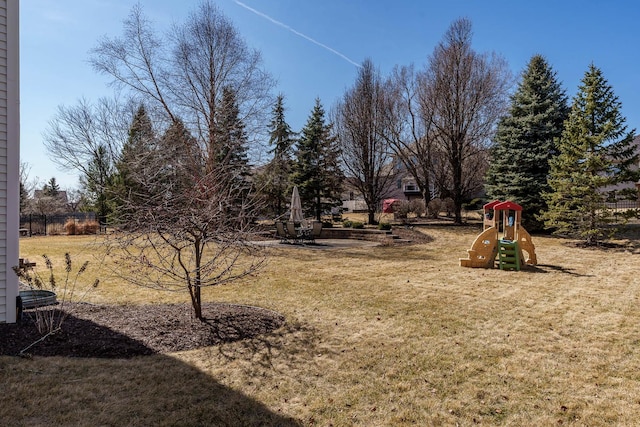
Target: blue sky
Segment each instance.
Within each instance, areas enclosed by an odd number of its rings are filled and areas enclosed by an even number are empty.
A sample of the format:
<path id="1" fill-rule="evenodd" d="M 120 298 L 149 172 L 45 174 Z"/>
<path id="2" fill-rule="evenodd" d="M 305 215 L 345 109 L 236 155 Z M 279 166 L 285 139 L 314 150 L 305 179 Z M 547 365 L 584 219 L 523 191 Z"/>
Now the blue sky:
<path id="1" fill-rule="evenodd" d="M 274 92 L 285 94 L 286 120 L 296 132 L 303 127 L 317 96 L 328 111 L 356 78 L 358 64 L 369 57 L 384 77 L 397 65 L 423 65 L 452 22 L 461 17 L 469 18 L 473 25 L 473 46 L 477 52 L 494 52 L 504 57 L 515 77 L 520 74 L 533 54 L 541 54 L 546 57 L 570 98 L 574 96 L 581 79 L 591 62 L 600 68 L 621 102 L 629 129 L 640 129 L 640 32 L 637 28 L 640 17 L 640 4 L 635 0 L 601 2 L 594 0 L 540 0 L 536 1 L 492 0 L 315 0 L 218 0 L 218 7 L 235 25 L 248 44 L 262 52 L 265 67 L 279 82 Z M 58 170 L 47 154 L 42 143 L 42 135 L 59 105 L 74 106 L 81 97 L 94 100 L 111 94 L 107 78 L 96 74 L 88 64 L 89 52 L 102 36 L 120 36 L 122 24 L 135 2 L 126 0 L 27 0 L 21 2 L 20 19 L 21 55 L 21 159 L 30 165 L 30 178 L 45 181 L 54 175 L 63 189 L 77 187 L 77 174 Z M 195 0 L 140 0 L 140 4 L 159 30 L 183 20 L 200 3 Z"/>

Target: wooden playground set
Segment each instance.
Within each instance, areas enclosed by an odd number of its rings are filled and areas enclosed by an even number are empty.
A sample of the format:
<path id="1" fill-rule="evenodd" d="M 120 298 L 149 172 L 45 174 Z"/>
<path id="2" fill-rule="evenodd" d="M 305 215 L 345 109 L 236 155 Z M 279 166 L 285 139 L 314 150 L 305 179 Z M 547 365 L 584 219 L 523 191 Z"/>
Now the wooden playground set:
<path id="1" fill-rule="evenodd" d="M 493 268 L 497 266 L 502 270 L 520 270 L 522 264 L 531 265 L 537 265 L 535 248 L 530 235 L 521 225 L 522 213 L 522 206 L 508 200 L 503 202 L 497 200 L 483 205 L 483 231 L 477 236 L 468 252 L 468 258 L 460 258 L 460 265 L 464 267 L 479 268 Z"/>

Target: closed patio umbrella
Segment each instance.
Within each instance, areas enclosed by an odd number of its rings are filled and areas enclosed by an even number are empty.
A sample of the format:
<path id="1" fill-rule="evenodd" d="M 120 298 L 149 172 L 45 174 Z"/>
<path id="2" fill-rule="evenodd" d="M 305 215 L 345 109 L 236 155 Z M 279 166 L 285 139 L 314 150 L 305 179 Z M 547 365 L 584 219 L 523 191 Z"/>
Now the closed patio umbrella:
<path id="1" fill-rule="evenodd" d="M 291 202 L 290 217 L 290 221 L 296 222 L 300 222 L 304 220 L 301 204 L 301 202 L 297 186 L 294 186 L 292 193 Z"/>

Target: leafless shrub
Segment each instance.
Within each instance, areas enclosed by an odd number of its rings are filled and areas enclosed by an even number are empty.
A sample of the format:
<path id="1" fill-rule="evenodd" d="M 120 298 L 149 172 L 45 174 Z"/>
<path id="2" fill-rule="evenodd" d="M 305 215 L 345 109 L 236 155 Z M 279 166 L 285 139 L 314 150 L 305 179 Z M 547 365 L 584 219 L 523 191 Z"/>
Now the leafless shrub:
<path id="1" fill-rule="evenodd" d="M 395 218 L 400 219 L 405 219 L 410 216 L 419 217 L 425 213 L 425 209 L 423 200 L 414 200 L 408 201 L 404 200 L 394 204 L 394 210 Z"/>
<path id="2" fill-rule="evenodd" d="M 98 222 L 93 220 L 85 221 L 78 222 L 71 218 L 66 221 L 64 225 L 64 229 L 68 235 L 81 235 L 98 234 L 100 226 Z"/>
<path id="3" fill-rule="evenodd" d="M 441 208 L 445 213 L 447 217 L 451 217 L 456 211 L 456 206 L 454 200 L 450 198 L 447 198 L 442 201 L 442 206 Z"/>
<path id="4" fill-rule="evenodd" d="M 424 215 L 426 211 L 424 200 L 418 200 L 414 199 L 409 202 L 409 211 L 415 214 L 415 216 L 419 217 Z"/>
<path id="5" fill-rule="evenodd" d="M 442 207 L 443 204 L 441 199 L 437 198 L 430 201 L 427 208 L 427 214 L 429 218 L 436 219 L 438 218 L 441 211 Z"/>
<path id="6" fill-rule="evenodd" d="M 46 290 L 56 293 L 56 299 L 59 305 L 55 310 L 49 305 L 36 305 L 33 312 L 34 320 L 37 330 L 43 336 L 22 350 L 19 354 L 23 354 L 34 345 L 59 331 L 64 321 L 69 316 L 69 311 L 63 308 L 73 299 L 79 286 L 78 279 L 87 269 L 88 261 L 84 262 L 74 274 L 72 270 L 72 260 L 69 253 L 65 253 L 64 268 L 64 278 L 61 284 L 55 276 L 53 262 L 46 254 L 42 255 L 47 271 L 45 280 L 28 262 L 23 265 L 12 267 L 21 282 L 32 290 Z M 86 287 L 79 299 L 82 300 L 90 290 L 98 286 L 100 279 L 96 279 L 91 285 Z"/>
<path id="7" fill-rule="evenodd" d="M 70 218 L 65 223 L 63 227 L 67 234 L 68 235 L 76 235 L 77 233 L 77 224 L 75 220 L 76 219 Z"/>
<path id="8" fill-rule="evenodd" d="M 79 234 L 96 234 L 98 233 L 100 228 L 100 224 L 96 221 L 92 220 L 93 221 L 85 221 L 80 223 L 79 226 Z"/>
<path id="9" fill-rule="evenodd" d="M 56 223 L 52 223 L 47 225 L 47 234 L 50 235 L 59 235 L 63 234 L 64 231 L 65 233 L 65 229 L 63 224 Z"/>

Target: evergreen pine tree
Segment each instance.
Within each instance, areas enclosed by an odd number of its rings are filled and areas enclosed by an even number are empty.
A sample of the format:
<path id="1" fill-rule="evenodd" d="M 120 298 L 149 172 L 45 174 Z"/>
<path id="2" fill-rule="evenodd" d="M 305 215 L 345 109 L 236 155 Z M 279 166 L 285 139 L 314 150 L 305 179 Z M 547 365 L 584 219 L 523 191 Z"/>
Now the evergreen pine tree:
<path id="1" fill-rule="evenodd" d="M 176 119 L 161 137 L 152 162 L 160 172 L 156 174 L 146 174 L 154 178 L 147 183 L 149 193 L 159 198 L 170 198 L 183 193 L 193 188 L 202 176 L 203 170 L 202 159 L 198 158 L 199 154 L 196 140 L 191 134 L 180 119 Z"/>
<path id="2" fill-rule="evenodd" d="M 25 186 L 23 182 L 21 180 L 19 183 L 19 197 L 20 195 L 19 204 L 19 209 L 21 215 L 26 209 L 28 201 L 29 196 Z"/>
<path id="3" fill-rule="evenodd" d="M 258 179 L 261 183 L 260 190 L 264 198 L 267 210 L 277 217 L 283 215 L 286 209 L 286 204 L 289 199 L 290 182 L 289 178 L 292 170 L 292 151 L 294 142 L 294 134 L 285 120 L 284 96 L 281 93 L 277 98 L 272 111 L 272 117 L 269 127 L 270 136 L 269 143 L 273 148 L 269 151 L 274 156 L 266 166 Z"/>
<path id="4" fill-rule="evenodd" d="M 253 185 L 251 177 L 251 168 L 248 157 L 248 142 L 244 124 L 240 116 L 240 112 L 235 91 L 228 86 L 223 89 L 222 100 L 217 119 L 215 131 L 216 150 L 214 154 L 215 158 L 215 169 L 209 170 L 208 174 L 227 177 L 233 195 L 229 198 L 230 204 L 228 208 L 228 215 L 237 216 Z M 212 171 L 225 171 L 222 175 Z"/>
<path id="5" fill-rule="evenodd" d="M 555 140 L 561 136 L 564 121 L 568 114 L 567 96 L 556 79 L 556 74 L 541 55 L 535 55 L 530 60 L 516 91 L 512 96 L 509 114 L 500 120 L 491 152 L 491 162 L 487 173 L 485 186 L 488 197 L 492 199 L 513 201 L 521 205 L 524 210 L 523 225 L 531 231 L 542 230 L 543 224 L 536 217 L 548 208 L 542 195 L 550 190 L 547 180 L 550 168 L 549 161 L 556 153 Z"/>
<path id="6" fill-rule="evenodd" d="M 226 168 L 234 178 L 241 180 L 246 180 L 251 174 L 248 156 L 247 138 L 245 130 L 245 126 L 240 117 L 240 112 L 236 97 L 235 91 L 229 87 L 225 87 L 223 91 L 221 106 L 217 118 L 215 134 L 216 145 L 214 154 L 215 160 L 215 164 Z"/>
<path id="7" fill-rule="evenodd" d="M 556 233 L 584 239 L 587 245 L 595 245 L 606 236 L 609 223 L 612 219 L 612 212 L 604 201 L 613 201 L 617 198 L 614 192 L 609 191 L 613 186 L 627 182 L 634 182 L 637 178 L 630 168 L 639 159 L 632 144 L 634 131 L 627 132 L 626 120 L 620 113 L 621 104 L 599 69 L 591 64 L 583 79 L 573 103 L 561 137 L 558 143 L 559 154 L 552 160 L 549 182 L 552 191 L 544 195 L 549 208 L 542 216 L 547 227 L 554 228 Z"/>
<path id="8" fill-rule="evenodd" d="M 54 198 L 58 196 L 60 189 L 55 177 L 52 177 L 48 182 L 44 184 L 43 189 L 43 194 L 46 196 L 50 197 L 54 197 Z"/>
<path id="9" fill-rule="evenodd" d="M 196 140 L 185 126 L 181 119 L 176 118 L 171 124 L 155 142 L 148 152 L 144 153 L 143 161 L 137 164 L 135 173 L 128 174 L 130 188 L 140 188 L 139 192 L 130 194 L 121 200 L 122 204 L 117 216 L 120 226 L 125 227 L 130 223 L 141 223 L 140 212 L 154 212 L 160 215 L 180 204 L 195 203 L 192 199 L 195 189 L 202 194 L 207 188 L 201 188 L 201 182 L 205 172 L 204 161 Z"/>
<path id="10" fill-rule="evenodd" d="M 312 212 L 316 220 L 321 220 L 322 212 L 340 204 L 340 195 L 343 176 L 339 166 L 339 157 L 340 151 L 336 137 L 332 135 L 332 128 L 330 124 L 325 124 L 325 113 L 319 99 L 316 99 L 315 105 L 301 134 L 295 155 L 294 170 L 292 177 L 293 183 L 298 186 L 300 196 L 304 211 Z"/>
<path id="11" fill-rule="evenodd" d="M 155 139 L 151 121 L 145 108 L 142 104 L 138 109 L 132 121 L 128 134 L 128 138 L 122 149 L 121 155 L 116 165 L 119 177 L 122 181 L 125 187 L 130 188 L 135 184 L 130 175 L 135 174 L 144 162 L 144 156 L 153 150 Z"/>
<path id="12" fill-rule="evenodd" d="M 155 148 L 155 135 L 151 121 L 144 106 L 142 104 L 135 114 L 129 129 L 127 140 L 124 144 L 119 158 L 115 165 L 116 171 L 109 193 L 112 210 L 116 215 L 122 214 L 121 210 L 126 206 L 129 199 L 141 196 L 146 190 L 140 179 L 144 174 L 144 168 L 148 167 L 148 157 Z"/>
<path id="13" fill-rule="evenodd" d="M 112 210 L 112 206 L 109 202 L 109 198 L 108 189 L 111 188 L 114 172 L 111 160 L 107 150 L 103 145 L 99 145 L 96 150 L 91 161 L 88 165 L 86 175 L 80 179 L 81 186 L 83 187 L 88 199 L 88 207 L 95 211 L 101 224 L 104 224 L 110 216 Z"/>

